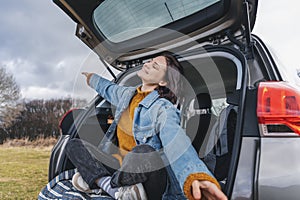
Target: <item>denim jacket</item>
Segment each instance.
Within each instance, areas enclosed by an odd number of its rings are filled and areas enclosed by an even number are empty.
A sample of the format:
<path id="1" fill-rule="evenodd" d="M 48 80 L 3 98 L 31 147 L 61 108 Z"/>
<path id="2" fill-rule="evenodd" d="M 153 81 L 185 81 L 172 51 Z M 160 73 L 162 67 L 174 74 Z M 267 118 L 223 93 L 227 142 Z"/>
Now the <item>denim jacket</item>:
<path id="1" fill-rule="evenodd" d="M 159 98 L 158 92 L 154 90 L 142 100 L 137 108 L 135 109 L 133 123 L 133 134 L 137 145 L 142 144 L 147 144 L 158 150 L 162 151 L 165 157 L 164 162 L 168 165 L 167 170 L 168 171 L 171 184 L 167 188 L 165 198 L 172 199 L 185 199 L 183 192 L 183 186 L 188 176 L 195 173 L 205 173 L 210 176 L 213 176 L 204 163 L 199 159 L 198 155 L 192 146 L 190 140 L 180 125 L 180 112 L 171 102 L 164 98 Z M 108 138 L 108 142 L 115 133 L 115 129 L 122 112 L 128 107 L 131 100 L 136 91 L 136 87 L 128 87 L 120 86 L 93 73 L 89 81 L 89 85 L 93 88 L 106 100 L 116 107 L 115 115 L 113 124 L 108 130 L 105 137 Z"/>

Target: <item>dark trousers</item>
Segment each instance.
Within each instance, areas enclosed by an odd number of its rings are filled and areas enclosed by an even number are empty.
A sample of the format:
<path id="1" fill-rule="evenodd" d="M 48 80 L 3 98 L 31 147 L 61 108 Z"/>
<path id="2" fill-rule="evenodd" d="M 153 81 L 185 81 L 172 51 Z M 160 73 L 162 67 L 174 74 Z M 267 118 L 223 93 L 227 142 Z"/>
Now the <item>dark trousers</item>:
<path id="1" fill-rule="evenodd" d="M 112 156 L 104 153 L 91 144 L 83 140 L 75 138 L 69 141 L 66 146 L 66 154 L 73 164 L 78 170 L 83 178 L 91 188 L 98 188 L 95 182 L 98 179 L 105 176 L 112 176 L 111 185 L 113 187 L 117 187 L 133 185 L 138 183 L 142 183 L 149 199 L 152 200 L 161 199 L 166 187 L 167 177 L 167 173 L 165 168 L 161 168 L 163 165 L 160 155 L 155 151 L 155 149 L 148 145 L 139 145 L 133 148 L 133 150 L 126 155 L 123 160 L 122 166 L 119 166 L 118 160 Z"/>

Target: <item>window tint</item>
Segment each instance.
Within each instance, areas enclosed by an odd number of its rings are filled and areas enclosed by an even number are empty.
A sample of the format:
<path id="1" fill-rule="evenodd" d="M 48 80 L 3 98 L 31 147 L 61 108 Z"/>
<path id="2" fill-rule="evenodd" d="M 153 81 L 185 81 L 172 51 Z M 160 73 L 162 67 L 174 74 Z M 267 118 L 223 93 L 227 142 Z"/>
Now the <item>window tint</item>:
<path id="1" fill-rule="evenodd" d="M 206 8 L 217 2 L 221 1 L 219 0 L 154 0 L 106 0 L 96 8 L 93 14 L 94 21 L 96 25 L 105 37 L 109 40 L 116 43 L 124 41 L 144 34 L 158 28 L 183 18 Z"/>

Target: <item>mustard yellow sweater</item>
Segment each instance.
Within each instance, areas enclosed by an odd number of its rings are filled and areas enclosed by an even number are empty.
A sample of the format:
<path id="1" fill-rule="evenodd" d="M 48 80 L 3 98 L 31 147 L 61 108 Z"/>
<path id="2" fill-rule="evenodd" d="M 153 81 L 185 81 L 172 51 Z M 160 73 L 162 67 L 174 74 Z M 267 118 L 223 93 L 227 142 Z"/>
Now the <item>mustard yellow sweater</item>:
<path id="1" fill-rule="evenodd" d="M 130 103 L 128 108 L 123 112 L 118 125 L 117 128 L 117 135 L 119 146 L 121 150 L 120 154 L 121 152 L 122 157 L 128 152 L 132 150 L 132 148 L 136 146 L 132 131 L 133 118 L 135 109 L 139 104 L 151 91 L 147 91 L 145 92 L 141 91 L 141 88 L 139 87 L 136 94 L 132 99 Z"/>

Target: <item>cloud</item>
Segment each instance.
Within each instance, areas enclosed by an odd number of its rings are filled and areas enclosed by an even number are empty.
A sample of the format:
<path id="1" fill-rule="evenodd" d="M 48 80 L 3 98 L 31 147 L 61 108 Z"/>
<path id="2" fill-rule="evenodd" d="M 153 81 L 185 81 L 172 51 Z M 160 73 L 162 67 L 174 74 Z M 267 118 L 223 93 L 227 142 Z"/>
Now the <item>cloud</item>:
<path id="1" fill-rule="evenodd" d="M 48 88 L 35 86 L 30 86 L 28 87 L 23 89 L 22 92 L 22 96 L 27 99 L 44 99 L 46 96 L 48 100 L 49 99 L 54 98 L 54 99 L 61 98 L 71 97 L 72 95 L 71 93 L 67 93 L 63 90 L 55 88 L 55 89 Z"/>
<path id="2" fill-rule="evenodd" d="M 0 65 L 6 67 L 8 71 L 12 73 L 21 88 L 22 94 L 27 98 L 31 98 L 34 96 L 41 98 L 51 98 L 56 94 L 60 97 L 64 93 L 68 94 L 72 91 L 73 83 L 81 64 L 90 51 L 74 34 L 75 32 L 76 24 L 66 15 L 51 1 L 11 0 L 0 6 L 0 22 L 1 26 L 0 31 Z M 34 91 L 36 88 L 36 94 Z"/>

